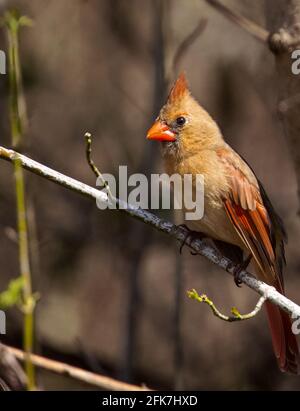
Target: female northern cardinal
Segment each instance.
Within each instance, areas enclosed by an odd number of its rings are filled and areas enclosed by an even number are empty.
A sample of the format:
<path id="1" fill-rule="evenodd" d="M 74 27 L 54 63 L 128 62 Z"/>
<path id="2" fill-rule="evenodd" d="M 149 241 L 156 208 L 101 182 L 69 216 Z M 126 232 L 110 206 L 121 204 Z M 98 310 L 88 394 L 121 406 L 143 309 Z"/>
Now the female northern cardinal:
<path id="1" fill-rule="evenodd" d="M 167 102 L 161 110 L 157 119 L 148 132 L 147 139 L 161 141 L 164 161 L 167 173 L 192 174 L 202 174 L 204 178 L 204 215 L 202 219 L 192 222 L 192 228 L 221 243 L 227 243 L 227 251 L 243 250 L 253 260 L 258 278 L 275 287 L 280 293 L 284 294 L 284 288 L 282 272 L 283 263 L 285 263 L 284 248 L 285 233 L 281 219 L 276 213 L 261 184 L 249 166 L 224 140 L 216 123 L 191 95 L 184 74 L 181 74 L 170 92 Z M 291 329 L 291 322 L 288 314 L 269 302 L 265 302 L 272 336 L 274 352 L 278 361 L 279 367 L 282 371 L 298 374 L 299 368 L 299 351 L 296 339 Z"/>

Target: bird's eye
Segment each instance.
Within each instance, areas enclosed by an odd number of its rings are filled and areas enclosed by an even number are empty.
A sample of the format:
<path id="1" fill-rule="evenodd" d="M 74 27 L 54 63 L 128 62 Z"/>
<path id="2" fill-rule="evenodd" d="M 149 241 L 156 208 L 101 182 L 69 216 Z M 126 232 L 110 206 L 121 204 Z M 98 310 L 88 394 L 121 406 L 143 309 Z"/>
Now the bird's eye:
<path id="1" fill-rule="evenodd" d="M 183 126 L 186 122 L 186 121 L 185 117 L 181 116 L 180 115 L 177 119 L 176 117 L 176 124 L 179 126 Z"/>

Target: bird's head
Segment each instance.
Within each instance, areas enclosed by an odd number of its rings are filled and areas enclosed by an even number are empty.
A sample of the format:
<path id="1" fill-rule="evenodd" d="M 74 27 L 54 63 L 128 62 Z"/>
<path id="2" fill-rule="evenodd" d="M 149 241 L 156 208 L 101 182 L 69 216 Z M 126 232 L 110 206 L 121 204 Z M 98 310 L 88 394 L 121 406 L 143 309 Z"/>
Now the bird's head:
<path id="1" fill-rule="evenodd" d="M 192 96 L 189 89 L 185 75 L 182 72 L 176 81 L 171 90 L 166 103 L 162 108 L 157 118 L 152 126 L 148 131 L 147 136 L 147 140 L 153 140 L 162 142 L 167 151 L 180 151 L 186 153 L 203 148 L 207 148 L 213 144 L 214 145 L 222 139 L 221 134 L 215 122 L 210 116 L 199 104 Z"/>

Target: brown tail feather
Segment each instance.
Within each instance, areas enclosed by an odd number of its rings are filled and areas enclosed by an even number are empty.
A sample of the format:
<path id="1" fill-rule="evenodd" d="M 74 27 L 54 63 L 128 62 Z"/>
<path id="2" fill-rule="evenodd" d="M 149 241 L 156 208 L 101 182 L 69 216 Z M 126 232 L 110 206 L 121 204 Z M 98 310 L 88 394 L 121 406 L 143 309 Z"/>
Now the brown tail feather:
<path id="1" fill-rule="evenodd" d="M 292 331 L 292 326 L 290 318 L 288 314 L 269 302 L 265 302 L 272 339 L 274 352 L 278 362 L 278 365 L 281 371 L 297 375 L 300 371 L 299 362 L 299 350 L 296 338 Z"/>
<path id="2" fill-rule="evenodd" d="M 300 374 L 300 358 L 299 349 L 296 337 L 292 330 L 292 323 L 289 315 L 277 306 L 268 301 L 265 302 L 265 303 L 272 340 L 274 353 L 277 359 L 279 367 L 281 371 L 296 375 Z M 255 270 L 258 278 L 270 285 L 276 288 L 279 293 L 285 295 L 282 279 L 282 274 L 280 271 L 280 267 L 279 265 L 276 271 L 274 267 L 270 267 L 270 272 L 262 272 L 257 264 L 255 264 Z"/>

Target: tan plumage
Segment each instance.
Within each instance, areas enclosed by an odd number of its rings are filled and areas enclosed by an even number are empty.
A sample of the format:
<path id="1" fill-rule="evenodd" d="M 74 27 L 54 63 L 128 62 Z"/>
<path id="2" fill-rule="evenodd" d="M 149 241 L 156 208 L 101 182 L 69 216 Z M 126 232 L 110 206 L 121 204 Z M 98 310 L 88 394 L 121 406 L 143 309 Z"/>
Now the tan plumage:
<path id="1" fill-rule="evenodd" d="M 285 234 L 282 223 L 272 206 L 262 186 L 249 166 L 224 140 L 218 126 L 210 116 L 191 95 L 183 73 L 178 79 L 171 91 L 167 101 L 154 125 L 148 132 L 149 139 L 162 141 L 162 150 L 166 171 L 170 174 L 202 174 L 204 178 L 204 217 L 200 220 L 186 223 L 191 229 L 199 231 L 216 240 L 227 243 L 233 248 L 239 247 L 247 255 L 252 254 L 258 277 L 269 284 L 275 286 L 282 294 L 284 290 L 282 271 L 284 259 L 284 244 Z M 295 336 L 292 334 L 289 316 L 270 303 L 266 303 L 275 354 L 281 370 L 293 373 L 298 373 L 299 367 L 299 352 Z"/>

